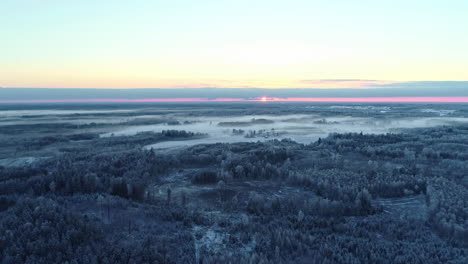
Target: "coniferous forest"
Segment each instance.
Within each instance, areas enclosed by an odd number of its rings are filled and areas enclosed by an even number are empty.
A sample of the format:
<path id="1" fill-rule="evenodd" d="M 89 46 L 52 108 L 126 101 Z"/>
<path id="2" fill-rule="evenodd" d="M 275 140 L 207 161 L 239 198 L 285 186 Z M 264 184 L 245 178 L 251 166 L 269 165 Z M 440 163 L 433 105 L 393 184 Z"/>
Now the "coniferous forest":
<path id="1" fill-rule="evenodd" d="M 37 115 L 4 115 L 0 121 L 0 263 L 461 263 L 468 263 L 468 118 L 468 108 L 464 105 L 350 105 L 345 108 L 326 105 L 274 104 L 253 108 L 235 104 L 228 107 L 215 105 L 192 106 L 169 105 L 154 109 L 136 107 L 130 112 L 43 114 L 41 108 L 31 109 Z M 212 139 L 218 132 L 230 140 Z M 110 106 L 94 106 L 94 111 Z M 70 112 L 76 109 L 59 106 Z M 0 111 L 18 111 L 13 108 Z M 434 111 L 419 111 L 429 108 Z"/>

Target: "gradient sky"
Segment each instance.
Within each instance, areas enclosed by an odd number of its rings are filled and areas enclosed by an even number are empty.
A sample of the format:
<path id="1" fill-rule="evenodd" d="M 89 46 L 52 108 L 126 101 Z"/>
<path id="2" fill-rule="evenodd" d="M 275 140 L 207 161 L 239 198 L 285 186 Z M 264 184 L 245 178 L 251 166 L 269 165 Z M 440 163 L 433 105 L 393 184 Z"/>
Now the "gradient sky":
<path id="1" fill-rule="evenodd" d="M 468 0 L 463 0 L 405 0 L 353 1 L 349 0 L 305 1 L 243 0 L 230 1 L 214 0 L 178 0 L 168 1 L 146 0 L 81 0 L 77 1 L 53 0 L 0 0 L 0 87 L 52 87 L 109 88 L 236 87 L 281 88 L 345 88 L 368 87 L 396 82 L 419 81 L 468 81 Z"/>

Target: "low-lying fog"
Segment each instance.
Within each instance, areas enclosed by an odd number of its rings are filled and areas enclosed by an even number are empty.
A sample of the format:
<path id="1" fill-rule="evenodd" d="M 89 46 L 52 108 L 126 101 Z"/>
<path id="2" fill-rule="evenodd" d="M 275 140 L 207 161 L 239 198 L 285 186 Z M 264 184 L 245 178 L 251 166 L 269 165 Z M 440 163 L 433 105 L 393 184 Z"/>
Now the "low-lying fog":
<path id="1" fill-rule="evenodd" d="M 133 126 L 103 134 L 102 137 L 126 135 L 134 135 L 140 132 L 170 130 L 184 130 L 199 133 L 207 134 L 207 137 L 201 139 L 170 141 L 162 142 L 146 146 L 146 148 L 162 149 L 196 145 L 196 144 L 213 143 L 221 142 L 226 143 L 260 141 L 289 138 L 301 143 L 310 143 L 321 137 L 325 137 L 330 133 L 357 132 L 381 134 L 379 133 L 398 132 L 402 129 L 421 127 L 428 127 L 468 122 L 468 118 L 455 117 L 409 118 L 388 119 L 382 118 L 364 118 L 344 116 L 336 117 L 323 117 L 316 115 L 286 115 L 280 116 L 258 115 L 250 115 L 246 116 L 226 117 L 205 117 L 187 118 L 179 117 L 176 124 L 163 123 L 165 124 Z"/>
<path id="2" fill-rule="evenodd" d="M 62 123 L 77 124 L 103 124 L 98 128 L 90 132 L 100 133 L 102 137 L 130 135 L 148 131 L 159 132 L 163 130 L 184 130 L 192 132 L 205 134 L 205 136 L 186 140 L 177 140 L 161 142 L 144 147 L 159 149 L 175 148 L 199 144 L 220 142 L 227 143 L 270 140 L 289 138 L 301 143 L 310 143 L 321 137 L 326 137 L 329 133 L 358 132 L 378 134 L 390 132 L 397 133 L 402 129 L 429 127 L 459 123 L 468 123 L 466 113 L 437 106 L 431 107 L 415 105 L 376 105 L 296 105 L 292 106 L 280 105 L 269 108 L 249 107 L 229 107 L 209 105 L 173 107 L 167 105 L 158 107 L 145 107 L 129 109 L 91 109 L 87 110 L 65 109 L 13 110 L 0 110 L 0 129 L 5 126 L 29 124 L 29 125 Z M 263 112 L 268 113 L 276 113 L 259 115 Z M 453 109 L 465 109 L 459 107 Z M 89 132 L 84 130 L 79 132 Z"/>

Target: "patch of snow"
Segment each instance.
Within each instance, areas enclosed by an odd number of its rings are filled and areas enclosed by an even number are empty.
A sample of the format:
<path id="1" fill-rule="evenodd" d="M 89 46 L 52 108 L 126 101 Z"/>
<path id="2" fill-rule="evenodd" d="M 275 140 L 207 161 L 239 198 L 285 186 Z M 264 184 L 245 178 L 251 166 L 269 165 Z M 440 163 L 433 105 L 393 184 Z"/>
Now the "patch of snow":
<path id="1" fill-rule="evenodd" d="M 24 167 L 32 164 L 38 161 L 43 160 L 48 158 L 46 157 L 19 157 L 17 158 L 12 158 L 0 159 L 0 166 L 7 167 Z"/>

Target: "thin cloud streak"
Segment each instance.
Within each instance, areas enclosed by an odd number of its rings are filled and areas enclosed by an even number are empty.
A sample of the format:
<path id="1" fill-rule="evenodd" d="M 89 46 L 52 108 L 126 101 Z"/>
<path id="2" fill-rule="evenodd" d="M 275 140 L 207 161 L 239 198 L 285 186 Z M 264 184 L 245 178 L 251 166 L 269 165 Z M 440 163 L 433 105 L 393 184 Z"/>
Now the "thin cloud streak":
<path id="1" fill-rule="evenodd" d="M 349 88 L 358 89 L 387 84 L 393 82 L 379 80 L 367 79 L 305 79 L 297 81 L 301 86 L 304 85 L 311 86 L 308 88 Z"/>
<path id="2" fill-rule="evenodd" d="M 308 83 L 317 83 L 338 82 L 382 82 L 378 80 L 360 79 L 311 79 L 309 80 L 302 80 L 299 82 Z"/>

